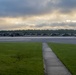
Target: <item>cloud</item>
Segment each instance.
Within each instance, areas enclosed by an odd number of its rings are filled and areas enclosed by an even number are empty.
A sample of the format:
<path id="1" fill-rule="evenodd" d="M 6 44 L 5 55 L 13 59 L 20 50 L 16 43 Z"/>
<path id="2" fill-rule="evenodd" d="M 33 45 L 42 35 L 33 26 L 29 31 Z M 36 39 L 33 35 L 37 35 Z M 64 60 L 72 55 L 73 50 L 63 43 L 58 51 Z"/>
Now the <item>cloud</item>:
<path id="1" fill-rule="evenodd" d="M 75 13 L 66 15 L 67 14 L 62 15 L 64 14 L 57 13 L 53 13 L 51 14 L 38 16 L 24 17 L 4 17 L 0 18 L 0 30 L 16 30 L 19 29 L 17 30 L 26 29 L 76 29 L 76 14 Z"/>
<path id="2" fill-rule="evenodd" d="M 38 15 L 50 13 L 56 10 L 59 10 L 59 12 L 64 12 L 64 13 L 68 12 L 68 13 L 72 11 L 72 10 L 76 10 L 76 0 L 0 0 L 0 16 L 22 16 L 26 15 L 24 16 L 34 15 Z"/>
<path id="3" fill-rule="evenodd" d="M 42 28 L 40 27 L 45 27 L 46 28 L 48 26 L 54 28 L 52 27 L 57 27 L 58 28 L 60 26 L 65 28 L 66 30 L 66 27 L 75 27 L 76 29 L 76 21 L 64 21 L 60 22 L 62 21 L 58 22 L 60 21 L 54 21 L 56 22 L 51 22 L 47 23 L 49 22 L 45 23 L 42 23 L 35 26 L 35 27 Z"/>
<path id="4" fill-rule="evenodd" d="M 31 15 L 40 14 L 44 12 L 45 14 L 45 10 L 44 6 L 45 0 L 11 0 L 13 1 L 9 0 L 0 0 L 0 15 L 5 16 L 20 16 L 24 15 L 22 16 L 26 15 L 24 16 Z M 49 0 L 47 0 L 47 1 L 48 1 Z M 45 7 L 46 7 L 46 6 L 45 5 Z"/>
<path id="5" fill-rule="evenodd" d="M 61 13 L 68 13 L 73 11 L 76 10 L 76 0 L 61 0 L 59 4 L 58 3 L 58 8 L 59 8 Z"/>
<path id="6" fill-rule="evenodd" d="M 5 29 L 9 30 L 10 28 L 10 30 L 13 29 L 67 29 L 65 28 L 70 29 L 76 29 L 76 0 L 0 0 L 0 30 L 4 30 Z"/>

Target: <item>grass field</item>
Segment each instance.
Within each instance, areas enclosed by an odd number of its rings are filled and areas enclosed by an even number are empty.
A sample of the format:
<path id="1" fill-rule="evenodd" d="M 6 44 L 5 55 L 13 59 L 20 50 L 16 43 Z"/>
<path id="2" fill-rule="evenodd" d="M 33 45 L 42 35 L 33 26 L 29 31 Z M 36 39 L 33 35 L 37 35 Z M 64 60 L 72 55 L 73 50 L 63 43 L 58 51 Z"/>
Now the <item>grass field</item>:
<path id="1" fill-rule="evenodd" d="M 44 75 L 43 71 L 43 67 L 42 52 L 42 47 L 41 43 L 0 43 L 0 75 Z"/>
<path id="2" fill-rule="evenodd" d="M 76 75 L 76 45 L 70 44 L 59 44 L 53 43 L 49 43 L 49 45 L 55 53 L 59 58 L 65 65 L 70 71 L 72 74 L 72 75 Z"/>

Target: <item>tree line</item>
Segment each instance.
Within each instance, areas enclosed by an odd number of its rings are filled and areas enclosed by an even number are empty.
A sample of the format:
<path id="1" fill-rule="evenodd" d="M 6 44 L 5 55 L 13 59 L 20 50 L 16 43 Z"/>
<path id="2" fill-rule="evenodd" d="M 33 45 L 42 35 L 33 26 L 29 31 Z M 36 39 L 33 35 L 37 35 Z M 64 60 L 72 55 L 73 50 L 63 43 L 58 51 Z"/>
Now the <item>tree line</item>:
<path id="1" fill-rule="evenodd" d="M 18 36 L 76 36 L 76 30 L 12 30 L 10 31 L 0 31 L 0 37 L 3 36 L 9 36 L 13 37 Z"/>

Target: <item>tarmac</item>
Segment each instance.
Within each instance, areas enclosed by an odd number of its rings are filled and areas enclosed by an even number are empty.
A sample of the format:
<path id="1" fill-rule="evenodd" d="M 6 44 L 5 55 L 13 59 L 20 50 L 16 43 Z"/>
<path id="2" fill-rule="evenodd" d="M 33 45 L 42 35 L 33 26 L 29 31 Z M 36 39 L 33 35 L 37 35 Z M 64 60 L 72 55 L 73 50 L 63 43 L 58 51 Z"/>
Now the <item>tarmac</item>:
<path id="1" fill-rule="evenodd" d="M 58 58 L 54 53 L 50 47 L 49 49 L 49 45 L 48 47 L 47 43 L 43 43 L 43 55 L 44 65 L 44 69 L 45 75 L 71 75 L 71 73 L 69 71 Z"/>
<path id="2" fill-rule="evenodd" d="M 61 43 L 74 44 L 76 44 L 76 37 L 45 37 L 47 36 L 43 37 L 38 37 L 40 36 L 36 37 L 0 37 L 0 42 L 43 42 L 41 43 L 46 42 L 48 42 Z"/>

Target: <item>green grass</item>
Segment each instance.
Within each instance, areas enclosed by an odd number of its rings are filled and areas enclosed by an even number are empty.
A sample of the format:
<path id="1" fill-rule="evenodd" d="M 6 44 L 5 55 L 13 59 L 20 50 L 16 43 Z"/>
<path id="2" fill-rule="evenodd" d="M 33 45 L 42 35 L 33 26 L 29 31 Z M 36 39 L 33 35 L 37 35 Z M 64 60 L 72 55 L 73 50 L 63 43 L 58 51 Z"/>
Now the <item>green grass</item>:
<path id="1" fill-rule="evenodd" d="M 49 45 L 55 53 L 59 58 L 65 65 L 70 71 L 72 74 L 72 75 L 76 75 L 76 45 L 70 44 L 61 44 L 53 43 L 49 43 Z"/>
<path id="2" fill-rule="evenodd" d="M 0 75 L 43 75 L 44 74 L 43 71 L 43 67 L 42 52 L 42 47 L 41 43 L 0 43 Z"/>

